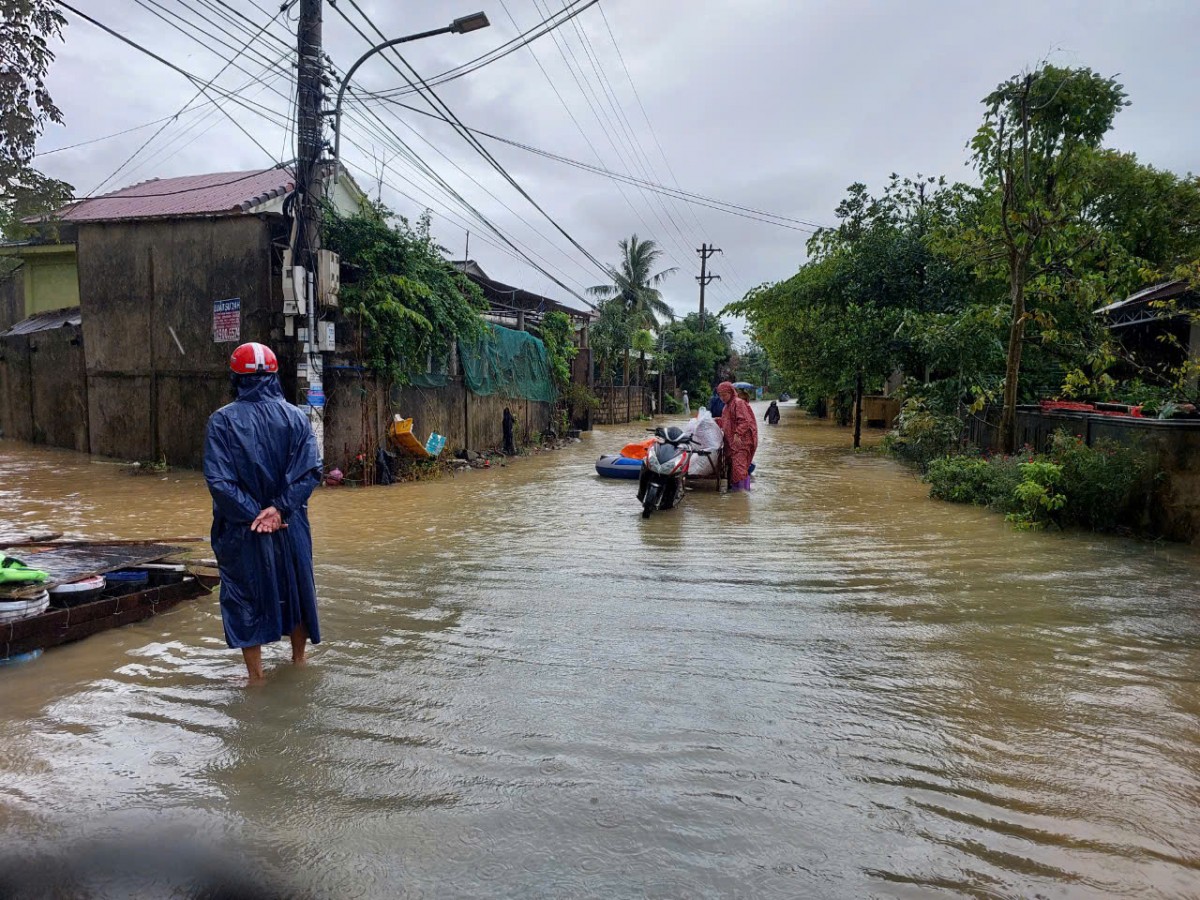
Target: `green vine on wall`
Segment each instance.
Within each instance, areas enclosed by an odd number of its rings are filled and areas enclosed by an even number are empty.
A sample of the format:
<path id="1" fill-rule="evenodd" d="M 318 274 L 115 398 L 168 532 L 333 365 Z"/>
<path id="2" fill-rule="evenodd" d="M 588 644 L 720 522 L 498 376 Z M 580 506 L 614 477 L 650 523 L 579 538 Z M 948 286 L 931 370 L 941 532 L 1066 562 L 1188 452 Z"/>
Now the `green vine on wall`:
<path id="1" fill-rule="evenodd" d="M 340 255 L 344 274 L 340 297 L 346 313 L 359 319 L 361 363 L 370 371 L 397 384 L 408 384 L 412 374 L 425 372 L 430 357 L 443 364 L 454 340 L 477 337 L 484 325 L 480 312 L 487 308 L 481 290 L 445 259 L 443 251 L 431 237 L 429 212 L 422 215 L 414 226 L 379 203 L 365 203 L 357 215 L 341 216 L 331 207 L 325 208 L 325 245 Z"/>

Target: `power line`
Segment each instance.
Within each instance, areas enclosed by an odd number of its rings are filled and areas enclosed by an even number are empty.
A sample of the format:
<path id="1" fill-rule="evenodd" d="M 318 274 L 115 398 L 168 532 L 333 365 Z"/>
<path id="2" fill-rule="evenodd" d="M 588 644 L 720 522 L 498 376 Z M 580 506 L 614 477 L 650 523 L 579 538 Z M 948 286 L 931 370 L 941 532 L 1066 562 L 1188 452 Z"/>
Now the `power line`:
<path id="1" fill-rule="evenodd" d="M 743 206 L 704 195 L 674 188 L 602 167 L 596 166 L 481 129 L 464 126 L 474 134 L 568 165 L 632 185 L 663 193 L 677 199 L 736 215 L 740 214 L 744 217 L 795 230 L 812 232 L 827 227 L 817 223 Z M 436 114 L 396 101 L 387 101 L 393 105 L 430 118 L 441 119 Z"/>
<path id="2" fill-rule="evenodd" d="M 602 272 L 607 274 L 607 268 L 539 204 L 528 192 L 463 125 L 457 116 L 393 46 L 392 53 L 412 74 L 423 87 L 422 97 L 436 112 L 440 106 L 439 115 L 446 119 L 473 149 L 480 155 L 572 244 Z M 355 0 L 349 0 L 350 4 L 382 39 L 387 38 L 363 11 Z M 370 39 L 359 29 L 339 7 L 334 7 L 367 42 L 371 43 Z M 411 84 L 411 79 L 392 62 L 393 69 Z"/>
<path id="3" fill-rule="evenodd" d="M 592 91 L 575 54 L 565 37 L 555 33 L 552 37 L 556 48 L 566 68 L 620 165 L 626 165 L 624 157 L 612 135 L 617 131 L 597 95 Z M 653 204 L 639 187 L 642 198 L 651 214 L 666 231 L 666 226 Z M 676 251 L 665 245 L 664 249 L 677 266 L 684 257 L 678 257 Z M 639 213 L 639 217 L 649 233 L 655 231 Z M 540 14 L 545 15 L 538 0 L 534 0 L 534 5 Z"/>
<path id="4" fill-rule="evenodd" d="M 168 116 L 106 135 L 65 146 L 39 152 L 35 154 L 35 158 L 46 156 L 101 142 L 147 128 L 160 123 L 170 121 L 175 116 Z"/>
<path id="5" fill-rule="evenodd" d="M 75 8 L 63 0 L 57 0 L 62 7 L 121 41 L 136 49 L 184 76 L 194 83 L 198 81 L 194 76 L 145 47 Z M 234 118 L 226 113 L 232 123 L 251 140 L 268 158 L 275 159 L 269 151 L 265 148 Z M 208 84 L 200 87 L 201 92 L 208 96 Z M 214 101 L 215 106 L 225 112 L 218 102 Z"/>
<path id="6" fill-rule="evenodd" d="M 401 123 L 460 173 L 497 202 L 506 210 L 521 221 L 550 246 L 554 246 L 553 241 L 521 216 L 502 199 L 489 189 L 436 146 L 410 124 L 401 119 Z M 409 153 L 413 152 L 410 146 L 402 141 L 391 128 L 385 125 L 374 110 L 366 109 L 368 113 L 387 129 L 394 139 L 400 142 L 404 150 Z M 585 271 L 586 267 L 573 256 L 564 253 L 565 257 Z"/>
<path id="7" fill-rule="evenodd" d="M 554 80 L 550 76 L 533 47 L 527 46 L 530 54 L 550 86 L 580 135 L 591 150 L 598 163 L 603 164 L 601 155 L 586 133 L 563 96 Z M 622 186 L 618 183 L 618 191 L 625 202 L 633 213 L 641 220 L 647 231 L 651 231 L 650 227 L 641 213 L 629 198 Z M 504 0 L 500 0 L 502 7 L 515 28 L 520 28 Z"/>
<path id="8" fill-rule="evenodd" d="M 615 115 L 619 135 L 624 134 L 624 142 L 628 146 L 634 169 L 648 180 L 651 172 L 646 164 L 644 151 L 634 132 L 591 43 L 578 21 L 571 22 L 580 45 L 601 89 L 602 94 Z M 660 195 L 655 195 L 658 205 L 666 216 L 666 222 L 654 211 L 656 217 L 663 226 L 667 237 L 675 242 L 678 249 L 686 256 L 690 241 L 684 237 L 678 222 Z"/>
<path id="9" fill-rule="evenodd" d="M 566 4 L 563 9 L 545 18 L 532 28 L 481 56 L 427 79 L 429 85 L 438 86 L 472 73 L 511 54 L 560 27 L 592 6 L 600 0 L 588 0 L 583 5 L 570 10 L 571 3 Z M 419 92 L 416 87 L 411 85 L 405 88 L 398 87 L 375 94 L 378 98 L 403 96 Z M 560 21 L 558 17 L 564 13 L 568 13 Z"/>
<path id="10" fill-rule="evenodd" d="M 569 293 L 586 303 L 583 297 L 547 272 L 530 258 L 531 253 L 553 268 L 563 272 L 531 248 L 527 247 L 529 254 L 519 247 L 467 200 L 443 178 L 382 120 L 370 110 L 380 127 L 386 130 L 394 142 L 393 147 L 398 148 L 405 160 L 415 167 L 417 172 L 450 197 L 500 239 L 510 246 L 533 266 Z M 518 220 L 525 222 L 518 214 Z M 564 277 L 570 277 L 563 273 Z"/>

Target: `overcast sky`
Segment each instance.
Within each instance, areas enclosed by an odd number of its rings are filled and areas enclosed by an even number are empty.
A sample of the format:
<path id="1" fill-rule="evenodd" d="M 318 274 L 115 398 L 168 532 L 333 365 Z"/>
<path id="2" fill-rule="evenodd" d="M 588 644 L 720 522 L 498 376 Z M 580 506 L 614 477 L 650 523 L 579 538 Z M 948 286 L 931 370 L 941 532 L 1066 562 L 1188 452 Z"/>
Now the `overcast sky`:
<path id="1" fill-rule="evenodd" d="M 1193 0 L 1139 0 L 895 2 L 877 0 L 601 0 L 555 33 L 436 91 L 465 124 L 578 160 L 636 174 L 745 207 L 824 224 L 848 185 L 858 180 L 878 189 L 891 172 L 969 179 L 964 146 L 981 118 L 980 99 L 1002 79 L 1044 59 L 1120 75 L 1133 105 L 1121 113 L 1107 143 L 1179 173 L 1195 170 L 1200 138 L 1199 4 Z M 758 283 L 788 277 L 802 261 L 807 234 L 616 186 L 611 180 L 484 139 L 489 150 L 561 226 L 603 262 L 616 261 L 618 239 L 634 233 L 657 240 L 679 272 L 665 282 L 664 294 L 679 314 L 697 309 L 698 246 L 704 240 L 724 249 L 712 264 L 723 280 L 710 288 L 710 307 L 724 305 Z M 87 194 L 139 151 L 104 190 L 155 177 L 261 168 L 294 155 L 294 138 L 264 117 L 227 105 L 261 148 L 209 105 L 188 111 L 139 152 L 159 125 L 38 158 L 38 166 Z M 42 152 L 101 137 L 177 113 L 197 91 L 185 78 L 72 15 L 49 82 L 67 125 L 50 127 L 38 146 Z M 447 125 L 383 105 L 377 114 L 464 197 L 554 275 L 576 291 L 602 280 L 600 272 Z M 433 209 L 436 237 L 459 257 L 471 230 L 470 255 L 493 277 L 579 305 L 532 267 L 485 242 L 500 243 L 378 136 L 348 120 L 343 154 L 361 187 L 375 195 L 381 159 L 387 161 L 381 197 L 395 210 L 411 217 L 423 208 L 395 191 L 403 190 Z M 177 65 L 207 80 L 234 54 L 214 38 L 240 46 L 246 40 L 216 14 L 226 3 L 260 26 L 278 9 L 279 0 L 78 0 L 79 8 Z M 493 25 L 471 34 L 435 37 L 403 47 L 406 58 L 426 79 L 481 55 L 562 8 L 561 0 L 358 0 L 363 11 L 389 37 L 440 27 L 456 16 L 484 9 Z M 241 96 L 287 117 L 291 87 L 282 75 L 258 76 L 286 47 L 264 36 L 238 61 L 250 74 L 230 68 L 216 82 L 229 90 L 254 82 Z M 326 3 L 323 40 L 336 66 L 343 72 L 368 44 Z M 361 69 L 354 83 L 374 92 L 404 86 L 389 64 L 378 56 Z M 294 41 L 295 10 L 269 29 L 283 41 Z M 188 19 L 187 36 L 153 15 Z M 362 24 L 348 0 L 338 6 Z"/>

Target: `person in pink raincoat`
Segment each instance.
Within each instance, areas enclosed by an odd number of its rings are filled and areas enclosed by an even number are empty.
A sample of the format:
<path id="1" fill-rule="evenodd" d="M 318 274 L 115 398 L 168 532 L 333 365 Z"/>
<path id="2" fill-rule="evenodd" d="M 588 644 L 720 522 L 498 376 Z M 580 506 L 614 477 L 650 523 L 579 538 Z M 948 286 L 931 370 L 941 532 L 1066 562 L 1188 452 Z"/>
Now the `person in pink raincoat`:
<path id="1" fill-rule="evenodd" d="M 736 491 L 750 489 L 750 467 L 757 449 L 758 437 L 756 417 L 749 403 L 740 397 L 730 382 L 722 382 L 717 389 L 718 395 L 725 405 L 721 415 L 718 420 L 725 437 L 725 449 L 731 465 L 730 487 Z"/>

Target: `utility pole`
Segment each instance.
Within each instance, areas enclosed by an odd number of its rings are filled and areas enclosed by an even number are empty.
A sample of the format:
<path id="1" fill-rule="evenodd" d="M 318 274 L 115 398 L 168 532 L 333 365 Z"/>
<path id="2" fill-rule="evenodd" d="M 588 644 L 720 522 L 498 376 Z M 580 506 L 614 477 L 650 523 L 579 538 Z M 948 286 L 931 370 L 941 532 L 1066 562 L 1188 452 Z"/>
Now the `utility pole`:
<path id="1" fill-rule="evenodd" d="M 695 278 L 700 286 L 699 322 L 702 331 L 705 327 L 705 288 L 712 280 L 720 280 L 720 275 L 707 274 L 707 261 L 713 254 L 722 252 L 720 249 L 706 243 L 702 243 L 702 247 L 696 251 L 701 259 L 701 274 Z"/>
<path id="2" fill-rule="evenodd" d="M 323 443 L 321 416 L 324 405 L 322 358 L 317 350 L 316 311 L 319 290 L 318 255 L 321 245 L 320 223 L 322 191 L 321 159 L 323 152 L 323 99 L 322 0 L 300 0 L 297 34 L 297 150 L 294 176 L 296 193 L 294 211 L 295 223 L 291 244 L 295 295 L 304 299 L 302 319 L 307 324 L 297 366 L 297 393 L 306 399 L 310 421 L 318 434 L 318 442 Z"/>

